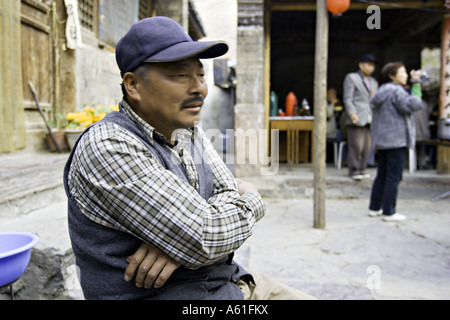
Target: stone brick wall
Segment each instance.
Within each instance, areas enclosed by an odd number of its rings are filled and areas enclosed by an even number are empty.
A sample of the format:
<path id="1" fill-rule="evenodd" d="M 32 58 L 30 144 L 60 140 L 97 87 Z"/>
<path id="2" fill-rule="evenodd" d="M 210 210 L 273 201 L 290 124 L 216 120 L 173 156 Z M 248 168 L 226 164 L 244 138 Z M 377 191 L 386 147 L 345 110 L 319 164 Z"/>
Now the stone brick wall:
<path id="1" fill-rule="evenodd" d="M 264 128 L 264 114 L 265 110 L 264 101 L 264 20 L 264 0 L 238 0 L 238 7 L 237 70 L 237 78 L 238 82 L 236 90 L 235 121 L 235 129 L 245 132 L 249 130 L 256 130 Z M 245 163 L 235 163 L 235 176 L 243 176 L 259 174 L 260 167 L 260 163 L 249 163 L 249 139 L 236 139 L 235 148 L 235 159 L 244 158 L 246 159 Z"/>

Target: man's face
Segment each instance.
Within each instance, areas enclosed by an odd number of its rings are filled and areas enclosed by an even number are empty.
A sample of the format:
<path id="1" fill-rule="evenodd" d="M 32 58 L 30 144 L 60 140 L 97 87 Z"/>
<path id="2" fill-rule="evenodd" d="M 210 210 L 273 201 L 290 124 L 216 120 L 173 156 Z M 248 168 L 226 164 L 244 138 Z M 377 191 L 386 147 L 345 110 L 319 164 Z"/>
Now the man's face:
<path id="1" fill-rule="evenodd" d="M 371 62 L 360 62 L 359 65 L 359 67 L 364 76 L 370 76 L 375 70 L 375 63 Z"/>
<path id="2" fill-rule="evenodd" d="M 138 86 L 139 98 L 136 105 L 133 105 L 135 111 L 139 116 L 167 138 L 170 139 L 173 132 L 177 129 L 182 129 L 193 127 L 195 122 L 200 120 L 201 111 L 203 104 L 203 100 L 207 95 L 208 91 L 205 79 L 205 74 L 203 66 L 198 58 L 190 58 L 184 60 L 173 62 L 153 63 L 148 67 L 146 79 L 140 79 Z"/>

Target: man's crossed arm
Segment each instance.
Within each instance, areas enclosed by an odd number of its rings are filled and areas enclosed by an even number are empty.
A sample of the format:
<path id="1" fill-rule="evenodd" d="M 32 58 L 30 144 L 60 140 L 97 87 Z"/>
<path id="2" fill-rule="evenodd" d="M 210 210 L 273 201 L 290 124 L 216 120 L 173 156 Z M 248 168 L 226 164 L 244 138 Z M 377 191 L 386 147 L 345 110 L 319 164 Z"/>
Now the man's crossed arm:
<path id="1" fill-rule="evenodd" d="M 131 256 L 127 258 L 128 266 L 125 271 L 124 277 L 125 281 L 130 281 L 135 277 L 135 283 L 137 287 L 143 287 L 148 289 L 152 287 L 158 288 L 162 287 L 172 274 L 181 264 L 177 262 L 160 250 L 146 243 L 142 243 L 136 252 Z M 256 187 L 251 183 L 238 179 L 238 191 L 240 195 L 242 195 L 247 192 L 259 193 Z"/>

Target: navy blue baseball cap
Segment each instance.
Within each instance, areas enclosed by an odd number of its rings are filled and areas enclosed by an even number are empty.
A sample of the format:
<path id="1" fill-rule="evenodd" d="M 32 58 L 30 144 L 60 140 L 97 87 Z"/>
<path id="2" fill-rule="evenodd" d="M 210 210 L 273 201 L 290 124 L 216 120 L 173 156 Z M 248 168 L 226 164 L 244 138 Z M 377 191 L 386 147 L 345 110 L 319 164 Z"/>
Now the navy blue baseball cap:
<path id="1" fill-rule="evenodd" d="M 168 62 L 177 61 L 196 56 L 201 59 L 215 58 L 224 54 L 228 51 L 228 46 L 226 42 L 222 41 L 193 41 L 181 25 L 172 19 L 164 16 L 157 16 L 143 19 L 133 24 L 127 33 L 118 42 L 116 48 L 116 60 L 122 75 L 133 70 L 139 65 L 144 62 Z"/>

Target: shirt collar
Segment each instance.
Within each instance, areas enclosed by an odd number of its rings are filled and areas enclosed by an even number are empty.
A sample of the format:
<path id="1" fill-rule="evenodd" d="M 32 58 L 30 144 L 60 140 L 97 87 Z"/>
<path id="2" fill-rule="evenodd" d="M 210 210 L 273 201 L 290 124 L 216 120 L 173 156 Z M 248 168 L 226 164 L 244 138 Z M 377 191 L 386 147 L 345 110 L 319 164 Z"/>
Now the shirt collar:
<path id="1" fill-rule="evenodd" d="M 150 142 L 153 144 L 154 140 L 154 134 L 155 130 L 151 125 L 146 122 L 134 112 L 134 111 L 125 99 L 123 99 L 120 105 L 120 111 L 122 112 L 132 120 L 136 123 L 137 123 L 143 133 L 148 137 Z"/>

